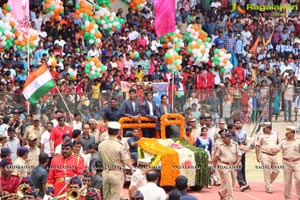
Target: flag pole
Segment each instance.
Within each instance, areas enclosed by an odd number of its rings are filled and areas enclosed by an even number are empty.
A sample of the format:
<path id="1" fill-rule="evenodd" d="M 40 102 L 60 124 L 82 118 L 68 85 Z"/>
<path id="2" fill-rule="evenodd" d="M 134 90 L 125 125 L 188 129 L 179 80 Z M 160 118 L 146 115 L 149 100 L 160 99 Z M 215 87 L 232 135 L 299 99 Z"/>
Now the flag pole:
<path id="1" fill-rule="evenodd" d="M 55 81 L 55 86 L 60 96 L 61 97 L 63 102 L 66 107 L 68 112 L 69 112 L 70 118 L 72 114 L 67 104 L 64 99 L 64 98 L 61 93 L 60 90 L 57 85 Z"/>
<path id="2" fill-rule="evenodd" d="M 30 25 L 30 20 L 29 23 L 27 26 L 27 78 L 29 77 L 30 61 L 30 57 L 29 59 L 30 54 L 29 49 L 29 42 L 30 44 L 29 40 L 30 41 L 29 37 L 30 37 L 29 33 Z M 30 112 L 30 103 L 28 100 L 27 109 L 27 113 L 29 116 Z"/>

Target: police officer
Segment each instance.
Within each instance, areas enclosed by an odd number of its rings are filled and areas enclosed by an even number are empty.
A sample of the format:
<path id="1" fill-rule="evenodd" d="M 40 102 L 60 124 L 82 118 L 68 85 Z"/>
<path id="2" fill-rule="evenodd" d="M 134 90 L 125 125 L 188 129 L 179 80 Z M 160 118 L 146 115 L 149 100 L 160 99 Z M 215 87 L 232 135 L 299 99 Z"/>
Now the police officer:
<path id="1" fill-rule="evenodd" d="M 144 158 L 145 159 L 139 159 L 138 162 L 138 167 L 136 171 L 133 174 L 131 178 L 131 181 L 129 189 L 129 197 L 131 197 L 134 191 L 135 191 L 141 187 L 147 184 L 146 174 L 149 168 L 151 161 L 152 160 L 148 159 Z"/>
<path id="2" fill-rule="evenodd" d="M 296 127 L 292 126 L 287 126 L 286 129 L 286 138 L 282 139 L 282 143 L 281 144 L 283 160 L 284 172 L 284 195 L 286 200 L 292 200 L 291 194 L 292 180 L 294 174 L 296 191 L 298 199 L 300 199 L 300 140 L 295 138 L 295 135 Z"/>
<path id="3" fill-rule="evenodd" d="M 225 132 L 224 137 L 223 143 L 220 144 L 216 150 L 216 153 L 212 163 L 215 167 L 218 161 L 218 167 L 221 180 L 223 184 L 221 190 L 217 193 L 219 193 L 220 199 L 234 199 L 233 195 L 232 176 L 232 171 L 238 169 L 241 159 L 241 152 L 237 143 L 232 141 L 232 137 L 231 133 Z"/>
<path id="4" fill-rule="evenodd" d="M 267 193 L 272 193 L 272 189 L 271 184 L 274 182 L 278 175 L 280 171 L 279 172 L 279 167 L 276 155 L 280 150 L 280 141 L 278 133 L 276 133 L 272 132 L 272 127 L 270 122 L 264 122 L 261 126 L 263 129 L 263 134 L 261 134 L 257 137 L 256 144 L 256 157 L 258 162 L 261 163 L 263 171 L 265 184 L 265 188 Z"/>
<path id="5" fill-rule="evenodd" d="M 130 157 L 128 151 L 120 141 L 118 138 L 120 131 L 120 127 L 121 129 L 120 123 L 116 122 L 108 122 L 108 129 L 109 139 L 104 141 L 98 145 L 99 154 L 99 158 L 103 161 L 103 196 L 105 200 L 115 200 L 120 199 L 123 187 L 123 178 L 124 178 L 122 170 L 122 165 L 127 165 L 132 171 L 132 165 L 130 161 Z"/>

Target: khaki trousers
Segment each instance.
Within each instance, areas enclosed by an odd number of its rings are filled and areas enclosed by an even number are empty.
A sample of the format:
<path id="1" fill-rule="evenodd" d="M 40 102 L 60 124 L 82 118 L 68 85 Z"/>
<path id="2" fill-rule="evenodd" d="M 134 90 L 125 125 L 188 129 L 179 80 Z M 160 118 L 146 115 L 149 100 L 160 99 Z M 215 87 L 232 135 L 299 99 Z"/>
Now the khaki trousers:
<path id="1" fill-rule="evenodd" d="M 233 171 L 236 171 L 233 169 L 219 169 L 219 173 L 222 185 L 221 186 L 221 190 L 219 192 L 221 193 L 222 197 L 231 197 L 229 198 L 234 199 L 233 194 L 233 178 L 232 180 L 233 175 Z"/>
<path id="2" fill-rule="evenodd" d="M 271 189 L 271 185 L 277 177 L 280 172 L 279 167 L 280 167 L 277 161 L 276 155 L 270 155 L 263 153 L 262 152 L 260 156 L 261 158 L 261 162 L 263 169 L 264 178 L 265 184 L 266 189 Z"/>
<path id="3" fill-rule="evenodd" d="M 284 194 L 285 200 L 292 200 L 291 192 L 292 182 L 293 175 L 294 175 L 296 191 L 297 195 L 297 199 L 300 199 L 300 161 L 295 162 L 291 162 L 284 160 L 283 159 L 284 171 L 284 186 L 285 184 L 284 190 Z"/>
<path id="4" fill-rule="evenodd" d="M 110 171 L 104 170 L 103 173 L 103 199 L 106 200 L 119 200 L 121 197 L 122 192 L 123 188 L 123 181 L 124 177 L 122 171 Z"/>

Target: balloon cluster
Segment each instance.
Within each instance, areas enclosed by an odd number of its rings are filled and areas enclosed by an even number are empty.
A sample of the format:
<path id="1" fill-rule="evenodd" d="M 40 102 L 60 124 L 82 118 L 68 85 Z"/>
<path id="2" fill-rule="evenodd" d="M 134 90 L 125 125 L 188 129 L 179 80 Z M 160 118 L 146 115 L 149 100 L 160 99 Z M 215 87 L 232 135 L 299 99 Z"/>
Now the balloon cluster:
<path id="1" fill-rule="evenodd" d="M 129 56 L 131 59 L 135 59 L 133 58 L 137 59 L 141 56 L 139 54 L 136 50 L 135 52 L 129 52 Z"/>
<path id="2" fill-rule="evenodd" d="M 178 52 L 184 47 L 183 38 L 181 33 L 180 35 L 180 31 L 178 29 L 174 32 L 165 34 L 160 37 L 160 42 L 164 48 L 168 49 L 175 48 L 175 51 Z"/>
<path id="3" fill-rule="evenodd" d="M 10 7 L 9 6 L 5 4 L 3 7 L 2 14 L 4 14 L 4 15 L 0 21 L 0 48 L 4 48 L 2 49 L 7 50 L 12 47 L 13 47 L 15 35 L 15 28 L 14 28 L 16 25 L 14 19 L 13 20 L 11 13 L 8 11 L 10 11 Z"/>
<path id="4" fill-rule="evenodd" d="M 70 75 L 70 80 L 71 80 L 75 81 L 77 76 L 77 71 L 72 69 L 73 68 L 69 68 L 68 71 L 68 72 Z"/>
<path id="5" fill-rule="evenodd" d="M 46 15 L 49 19 L 60 20 L 61 20 L 61 14 L 62 16 L 64 12 L 63 1 L 59 0 L 44 0 L 43 3 L 46 14 Z"/>
<path id="6" fill-rule="evenodd" d="M 98 0 L 94 1 L 94 3 L 99 5 L 103 7 L 110 7 L 110 4 L 111 0 Z"/>
<path id="7" fill-rule="evenodd" d="M 39 39 L 39 34 L 37 30 L 33 29 L 29 29 L 28 35 L 22 32 L 21 33 L 16 31 L 15 34 L 16 39 L 15 37 L 14 43 L 19 51 L 27 51 L 28 49 L 28 44 L 30 50 L 34 50 L 38 47 L 40 38 Z M 28 43 L 29 40 L 29 45 Z"/>
<path id="8" fill-rule="evenodd" d="M 176 71 L 181 70 L 182 56 L 180 56 L 174 49 L 170 49 L 165 53 L 164 58 L 164 60 L 167 65 L 168 72 L 173 73 L 178 72 Z"/>
<path id="9" fill-rule="evenodd" d="M 214 51 L 214 55 L 211 59 L 212 61 L 212 65 L 215 67 L 219 68 L 222 73 L 227 69 L 231 69 L 233 67 L 231 63 L 230 62 L 231 54 L 227 53 L 226 49 L 222 49 L 224 48 L 220 49 L 215 49 Z"/>
<path id="10" fill-rule="evenodd" d="M 189 42 L 191 42 L 198 39 L 202 40 L 202 42 L 206 42 L 204 41 L 210 42 L 211 40 L 208 36 L 208 34 L 201 29 L 200 29 L 198 25 L 194 24 L 195 25 L 190 24 L 192 25 L 189 25 L 186 32 L 185 33 L 186 40 Z"/>
<path id="11" fill-rule="evenodd" d="M 97 11 L 95 13 L 96 19 L 96 23 L 103 29 L 105 34 L 108 35 L 112 35 L 114 31 L 120 30 L 121 26 L 124 22 L 124 20 L 123 18 L 119 18 L 117 17 L 115 12 L 110 12 L 109 8 L 97 7 Z"/>
<path id="12" fill-rule="evenodd" d="M 207 42 L 202 42 L 202 40 L 198 39 L 198 40 L 190 42 L 187 48 L 188 54 L 191 56 L 189 60 L 194 62 L 194 65 L 198 65 L 202 62 L 207 63 L 209 60 L 209 52 L 211 48 L 211 43 Z"/>
<path id="13" fill-rule="evenodd" d="M 95 79 L 101 77 L 102 77 L 102 73 L 106 72 L 107 68 L 106 66 L 102 64 L 100 60 L 96 57 L 91 57 L 93 58 L 88 59 L 87 63 L 85 65 L 85 72 L 88 76 L 91 79 Z"/>
<path id="14" fill-rule="evenodd" d="M 125 3 L 129 4 L 129 7 L 133 10 L 138 12 L 142 10 L 145 4 L 145 0 L 124 0 Z"/>
<path id="15" fill-rule="evenodd" d="M 101 42 L 102 35 L 98 28 L 100 27 L 96 24 L 95 18 L 97 17 L 93 17 L 93 15 L 92 6 L 87 5 L 84 1 L 80 1 L 80 4 L 76 4 L 75 9 L 76 7 L 75 17 L 80 18 L 81 18 L 82 15 L 83 20 L 83 24 L 81 27 L 81 29 L 83 36 L 84 39 L 87 43 L 92 44 L 96 43 L 98 46 L 102 46 L 102 40 Z"/>

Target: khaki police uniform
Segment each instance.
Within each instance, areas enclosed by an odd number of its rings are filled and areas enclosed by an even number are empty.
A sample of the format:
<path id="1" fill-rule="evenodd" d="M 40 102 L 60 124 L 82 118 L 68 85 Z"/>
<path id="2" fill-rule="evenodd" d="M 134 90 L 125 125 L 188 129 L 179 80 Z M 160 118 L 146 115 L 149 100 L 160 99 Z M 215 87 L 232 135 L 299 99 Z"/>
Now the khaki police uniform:
<path id="1" fill-rule="evenodd" d="M 287 138 L 283 138 L 281 144 L 283 160 L 284 172 L 284 187 L 285 185 L 284 192 L 285 200 L 292 200 L 291 191 L 292 183 L 292 179 L 294 176 L 297 196 L 297 199 L 300 199 L 300 140 L 295 138 L 292 140 L 288 140 Z M 286 131 L 288 132 L 292 131 L 296 131 L 296 127 L 287 127 Z"/>
<path id="2" fill-rule="evenodd" d="M 26 162 L 23 158 L 19 157 L 13 162 L 13 173 L 16 174 L 17 174 L 21 177 L 19 178 L 27 177 L 28 175 L 28 171 L 29 167 L 27 166 Z"/>
<path id="3" fill-rule="evenodd" d="M 117 200 L 121 198 L 122 191 L 124 178 L 122 170 L 123 162 L 130 159 L 130 157 L 127 150 L 121 142 L 115 137 L 109 137 L 109 139 L 104 141 L 98 145 L 99 154 L 99 158 L 103 161 L 103 166 L 104 168 L 102 176 L 103 176 L 103 196 L 105 200 Z M 118 123 L 116 122 L 110 122 L 113 123 Z"/>
<path id="4" fill-rule="evenodd" d="M 261 134 L 257 137 L 256 144 L 259 148 L 259 159 L 261 163 L 263 171 L 266 190 L 268 193 L 272 193 L 272 189 L 271 185 L 277 177 L 280 171 L 279 168 L 280 167 L 277 160 L 277 152 L 276 151 L 280 149 L 280 140 L 278 134 L 278 133 L 271 132 L 271 134 Z M 263 126 L 261 127 L 265 127 L 269 125 L 271 125 L 266 123 L 261 125 Z"/>
<path id="5" fill-rule="evenodd" d="M 241 156 L 242 155 L 238 145 L 236 142 L 230 141 L 232 142 L 228 145 L 223 142 L 223 143 L 219 144 L 216 150 L 216 154 L 215 154 L 219 159 L 218 164 L 219 172 L 222 183 L 222 187 L 219 193 L 222 197 L 226 196 L 231 199 L 234 199 L 233 192 L 233 186 L 232 171 L 236 171 L 238 167 L 234 166 L 240 163 L 237 163 L 237 162 Z"/>

